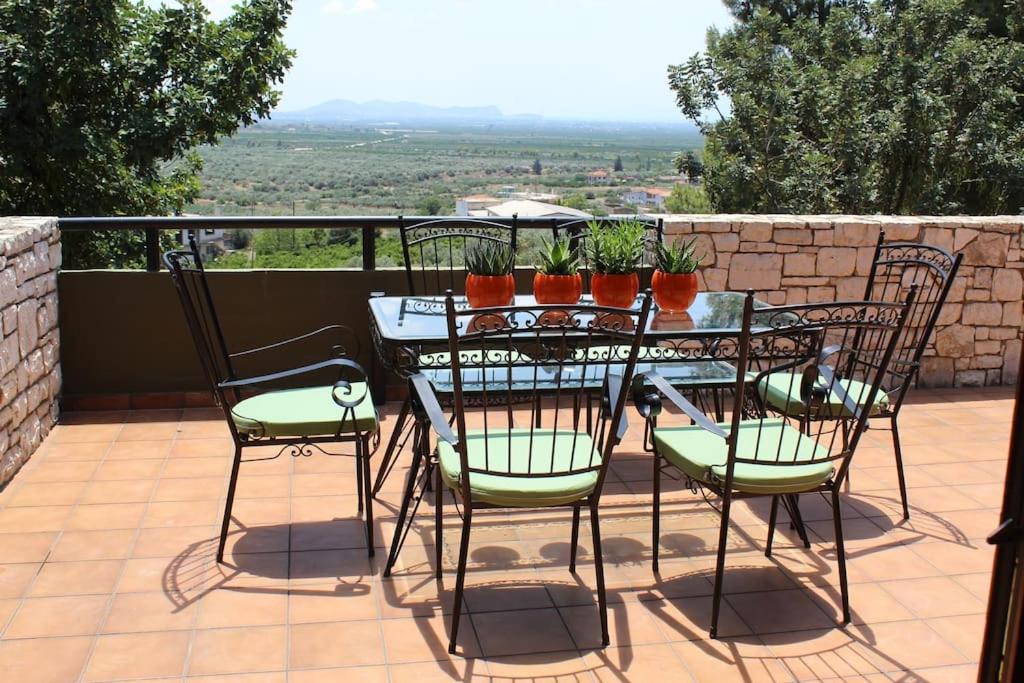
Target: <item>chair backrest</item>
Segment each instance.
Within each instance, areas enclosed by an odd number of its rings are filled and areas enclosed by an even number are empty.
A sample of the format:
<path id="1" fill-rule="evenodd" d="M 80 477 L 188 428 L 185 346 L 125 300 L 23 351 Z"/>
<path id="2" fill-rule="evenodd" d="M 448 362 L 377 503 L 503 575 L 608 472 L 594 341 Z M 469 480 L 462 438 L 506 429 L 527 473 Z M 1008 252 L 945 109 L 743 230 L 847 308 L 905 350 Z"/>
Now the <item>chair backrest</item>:
<path id="1" fill-rule="evenodd" d="M 912 309 L 908 312 L 906 325 L 901 333 L 890 369 L 882 384 L 891 397 L 893 410 L 898 410 L 907 391 L 917 376 L 920 362 L 928 342 L 956 276 L 962 260 L 962 254 L 953 255 L 940 247 L 906 242 L 885 242 L 885 231 L 880 233 L 865 292 L 865 300 L 894 302 L 905 299 L 911 286 L 917 284 L 917 292 Z"/>
<path id="2" fill-rule="evenodd" d="M 505 307 L 471 310 L 458 306 L 450 293 L 446 301 L 452 386 L 461 461 L 463 495 L 469 499 L 471 478 L 484 475 L 551 477 L 597 472 L 597 486 L 593 496 L 598 496 L 613 449 L 623 436 L 625 402 L 652 301 L 648 292 L 636 310 L 583 305 L 561 306 Z M 482 430 L 492 438 L 477 442 L 484 450 L 482 461 L 469 461 L 469 430 Z"/>
<path id="3" fill-rule="evenodd" d="M 832 302 L 755 308 L 753 291 L 746 297 L 741 336 L 735 349 L 737 372 L 736 398 L 731 419 L 728 471 L 730 477 L 736 463 L 788 466 L 838 460 L 836 480 L 842 480 L 874 404 L 915 298 L 913 286 L 903 302 Z M 780 408 L 778 396 L 786 397 L 783 414 L 829 413 L 854 419 L 807 421 L 786 430 L 787 419 L 778 416 Z M 729 345 L 715 349 L 718 354 L 729 354 Z M 802 428 L 805 437 L 797 439 L 794 433 Z M 766 401 L 767 393 L 774 392 L 774 401 Z"/>
<path id="4" fill-rule="evenodd" d="M 662 219 L 651 219 L 639 217 L 629 219 L 611 218 L 590 218 L 564 222 L 553 222 L 552 231 L 555 238 L 568 238 L 571 246 L 577 250 L 580 261 L 580 271 L 583 277 L 584 291 L 590 291 L 590 281 L 592 275 L 587 247 L 590 231 L 590 224 L 596 221 L 600 224 L 607 225 L 623 220 L 637 220 L 645 225 L 644 249 L 639 274 L 641 292 L 650 286 L 656 262 L 655 260 L 656 246 L 664 241 L 664 225 Z"/>
<path id="5" fill-rule="evenodd" d="M 227 347 L 195 239 L 189 235 L 190 250 L 178 250 L 164 253 L 163 260 L 170 273 L 181 302 L 184 315 L 205 375 L 215 397 L 221 403 L 225 397 L 218 387 L 219 383 L 237 378 Z"/>
<path id="6" fill-rule="evenodd" d="M 505 225 L 492 221 L 467 217 L 445 217 L 412 222 L 399 216 L 399 229 L 408 284 L 408 294 L 414 296 L 442 296 L 449 290 L 460 293 L 464 292 L 467 272 L 465 258 L 466 250 L 475 248 L 485 243 L 495 243 L 508 246 L 514 254 L 517 246 L 517 217 L 513 216 L 512 225 Z"/>

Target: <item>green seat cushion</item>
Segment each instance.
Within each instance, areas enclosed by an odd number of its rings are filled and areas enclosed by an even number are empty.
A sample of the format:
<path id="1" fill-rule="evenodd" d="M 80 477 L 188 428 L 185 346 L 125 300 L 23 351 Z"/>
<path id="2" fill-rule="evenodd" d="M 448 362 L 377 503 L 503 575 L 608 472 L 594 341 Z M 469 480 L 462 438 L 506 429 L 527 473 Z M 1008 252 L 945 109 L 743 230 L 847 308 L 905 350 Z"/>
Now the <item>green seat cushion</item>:
<path id="1" fill-rule="evenodd" d="M 792 372 L 776 372 L 765 376 L 758 384 L 758 392 L 767 405 L 777 411 L 792 417 L 799 417 L 804 415 L 806 408 L 800 396 L 801 374 Z M 820 408 L 816 409 L 814 417 L 834 418 L 848 418 L 853 416 L 844 404 L 838 393 L 832 390 L 827 400 Z M 860 407 L 865 403 L 871 387 L 857 380 L 839 380 L 841 385 L 853 401 Z M 869 416 L 885 413 L 889 405 L 889 398 L 880 388 L 871 409 Z"/>
<path id="2" fill-rule="evenodd" d="M 491 429 L 489 434 L 481 430 L 470 430 L 465 437 L 470 468 L 519 474 L 532 473 L 532 477 L 469 472 L 472 500 L 504 507 L 540 507 L 566 504 L 583 499 L 593 491 L 598 479 L 598 471 L 557 474 L 599 465 L 602 459 L 588 434 L 570 431 L 534 430 L 531 443 L 530 429 Z M 446 442 L 440 441 L 437 448 L 443 481 L 452 489 L 460 486 L 461 464 L 458 451 Z"/>
<path id="3" fill-rule="evenodd" d="M 305 437 L 330 435 L 338 433 L 340 425 L 342 433 L 372 432 L 377 430 L 377 415 L 366 383 L 352 383 L 351 390 L 324 386 L 273 391 L 242 400 L 232 410 L 232 417 L 238 432 L 261 437 Z M 362 395 L 364 399 L 346 414 L 346 409 L 336 403 L 332 396 L 332 391 L 343 401 L 353 401 Z"/>
<path id="4" fill-rule="evenodd" d="M 733 491 L 773 495 L 809 491 L 815 489 L 827 480 L 833 471 L 833 461 L 820 460 L 829 456 L 828 449 L 816 443 L 815 439 L 779 419 L 773 420 L 741 422 L 738 430 L 737 457 L 781 464 L 761 464 L 737 461 L 734 468 Z M 654 438 L 659 454 L 694 480 L 719 484 L 725 478 L 728 448 L 725 440 L 697 426 L 655 428 Z M 724 422 L 721 427 L 728 432 L 730 425 Z"/>

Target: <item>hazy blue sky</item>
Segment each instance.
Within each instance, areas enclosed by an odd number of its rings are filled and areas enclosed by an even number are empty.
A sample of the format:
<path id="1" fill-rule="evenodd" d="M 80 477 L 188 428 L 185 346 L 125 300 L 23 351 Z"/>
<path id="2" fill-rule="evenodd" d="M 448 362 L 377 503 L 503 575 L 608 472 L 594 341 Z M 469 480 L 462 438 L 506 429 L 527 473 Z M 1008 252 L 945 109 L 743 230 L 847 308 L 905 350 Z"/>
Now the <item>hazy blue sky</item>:
<path id="1" fill-rule="evenodd" d="M 533 113 L 551 117 L 600 120 L 681 121 L 666 82 L 666 65 L 680 62 L 703 48 L 708 26 L 727 27 L 730 19 L 719 0 L 296 0 L 285 41 L 299 53 L 284 84 L 281 110 L 300 109 L 329 99 L 372 100 L 407 100 L 436 105 L 496 105 L 508 114 Z M 216 18 L 230 11 L 232 0 L 205 0 Z"/>

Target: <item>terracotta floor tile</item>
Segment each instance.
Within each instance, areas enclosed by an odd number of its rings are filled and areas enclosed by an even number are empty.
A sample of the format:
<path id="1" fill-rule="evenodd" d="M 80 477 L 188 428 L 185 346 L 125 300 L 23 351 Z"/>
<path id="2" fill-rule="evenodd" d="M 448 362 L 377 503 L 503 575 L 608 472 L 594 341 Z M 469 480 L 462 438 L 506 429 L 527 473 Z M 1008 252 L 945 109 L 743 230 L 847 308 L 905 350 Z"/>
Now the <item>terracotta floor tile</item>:
<path id="1" fill-rule="evenodd" d="M 327 669 L 289 671 L 288 678 L 289 683 L 332 683 L 336 681 L 345 681 L 345 683 L 389 683 L 388 672 L 392 671 L 391 683 L 395 683 L 397 680 L 393 673 L 396 667 L 374 666 L 367 667 L 350 667 Z M 420 683 L 426 683 L 430 681 L 429 677 L 423 677 L 422 672 L 417 672 L 421 677 L 416 679 Z M 454 680 L 449 677 L 448 681 Z"/>
<path id="2" fill-rule="evenodd" d="M 47 558 L 54 541 L 59 535 L 55 532 L 22 532 L 0 534 L 0 545 L 3 549 L 3 558 L 6 563 L 18 563 L 41 562 Z"/>
<path id="3" fill-rule="evenodd" d="M 173 557 L 189 552 L 192 548 L 212 542 L 216 537 L 218 531 L 212 526 L 208 526 L 146 528 L 139 531 L 137 540 L 130 556 L 134 558 L 155 557 Z"/>
<path id="4" fill-rule="evenodd" d="M 672 672 L 674 680 L 686 683 L 694 681 L 671 645 L 665 644 L 656 644 L 617 646 L 613 643 L 611 647 L 585 654 L 582 659 L 565 656 L 560 657 L 556 665 L 564 671 L 579 668 L 579 675 L 583 676 L 588 671 L 592 672 L 597 681 L 610 683 L 614 681 L 644 681 L 661 679 L 668 672 Z M 515 676 L 514 670 L 509 670 L 510 678 Z"/>
<path id="5" fill-rule="evenodd" d="M 800 589 L 757 593 L 725 594 L 725 599 L 738 615 L 754 632 L 759 634 L 786 631 L 815 629 L 834 625 L 835 621 L 830 615 L 831 607 L 822 603 L 814 594 Z"/>
<path id="6" fill-rule="evenodd" d="M 54 547 L 49 560 L 56 561 L 94 560 L 109 559 L 122 559 L 127 557 L 135 537 L 135 530 L 106 530 L 102 531 L 68 531 L 64 533 Z"/>
<path id="7" fill-rule="evenodd" d="M 870 639 L 864 647 L 864 656 L 876 657 L 885 668 L 880 670 L 914 669 L 932 666 L 940 666 L 961 664 L 967 662 L 966 658 L 937 634 L 926 623 L 919 621 L 878 624 L 870 626 Z"/>
<path id="8" fill-rule="evenodd" d="M 87 683 L 162 677 L 177 677 L 182 674 L 189 645 L 190 633 L 186 631 L 103 635 L 96 640 L 95 649 L 85 672 L 84 679 Z"/>
<path id="9" fill-rule="evenodd" d="M 290 627 L 290 641 L 288 663 L 290 669 L 325 668 L 343 666 L 362 666 L 383 664 L 385 660 L 383 639 L 381 635 L 379 621 L 352 621 L 294 625 Z"/>
<path id="10" fill-rule="evenodd" d="M 7 502 L 7 507 L 24 507 L 73 505 L 80 499 L 88 484 L 83 481 L 76 482 L 36 483 L 29 482 L 22 485 L 15 490 Z"/>
<path id="11" fill-rule="evenodd" d="M 105 612 L 108 601 L 107 595 L 34 598 L 25 599 L 3 635 L 8 639 L 87 635 L 91 635 L 95 633 Z"/>
<path id="12" fill-rule="evenodd" d="M 178 422 L 138 422 L 125 424 L 116 438 L 118 442 L 157 440 L 169 440 L 177 435 L 178 429 Z"/>
<path id="13" fill-rule="evenodd" d="M 315 585 L 306 585 L 292 588 L 289 592 L 288 618 L 291 624 L 375 619 L 379 614 L 376 595 L 372 592 L 380 589 L 369 582 L 342 582 L 333 584 Z"/>
<path id="14" fill-rule="evenodd" d="M 571 650 L 575 648 L 573 640 L 559 616 L 558 610 L 553 608 L 543 609 L 471 614 L 472 623 L 475 628 L 483 654 L 487 657 Z M 469 624 L 461 623 L 459 647 L 463 647 L 462 632 Z"/>
<path id="15" fill-rule="evenodd" d="M 47 562 L 42 566 L 29 592 L 29 596 L 36 597 L 79 595 L 106 595 L 112 593 L 124 564 L 121 560 L 95 560 L 89 561 Z"/>
<path id="16" fill-rule="evenodd" d="M 164 478 L 159 481 L 153 494 L 152 500 L 160 502 L 204 500 L 219 500 L 226 491 L 227 485 L 224 479 L 220 477 L 197 477 L 193 478 L 180 478 L 176 479 Z"/>
<path id="17" fill-rule="evenodd" d="M 91 483 L 84 493 L 80 502 L 84 504 L 105 504 L 144 503 L 150 500 L 156 481 L 148 479 L 138 480 L 98 481 Z"/>
<path id="18" fill-rule="evenodd" d="M 122 424 L 90 424 L 76 425 L 60 424 L 55 427 L 48 438 L 53 440 L 57 444 L 89 442 L 104 442 L 108 443 L 114 440 L 122 429 Z"/>
<path id="19" fill-rule="evenodd" d="M 29 562 L 27 563 L 18 563 L 0 564 L 0 599 L 21 598 L 35 579 L 42 565 L 38 562 Z"/>
<path id="20" fill-rule="evenodd" d="M 246 476 L 247 472 L 239 476 L 239 481 L 236 491 L 236 495 L 239 499 L 289 497 L 290 485 L 289 477 L 282 475 L 270 475 Z M 258 463 L 249 468 L 250 472 Z"/>
<path id="21" fill-rule="evenodd" d="M 479 659 L 451 660 L 405 664 L 391 664 L 386 669 L 390 676 L 391 683 L 450 683 L 457 681 L 481 680 L 496 683 L 502 679 L 498 676 L 489 677 L 484 672 L 490 669 L 490 663 Z M 371 672 L 385 669 L 381 668 L 368 669 L 366 683 L 375 682 L 379 679 L 369 677 Z M 318 679 L 290 678 L 290 680 L 302 683 L 315 683 Z M 523 669 L 519 669 L 519 676 L 522 677 Z M 327 679 L 323 679 L 323 683 L 327 683 Z"/>
<path id="22" fill-rule="evenodd" d="M 103 459 L 111 448 L 111 444 L 107 442 L 59 443 L 51 439 L 47 439 L 35 457 L 41 456 L 49 463 L 61 462 L 98 461 Z"/>
<path id="23" fill-rule="evenodd" d="M 136 460 L 108 460 L 99 465 L 95 473 L 94 480 L 101 481 L 134 480 L 154 478 L 159 475 L 163 465 L 163 461 L 158 459 L 140 459 Z"/>
<path id="24" fill-rule="evenodd" d="M 941 636 L 943 640 L 954 646 L 962 655 L 971 660 L 977 659 L 981 651 L 984 632 L 985 620 L 985 614 L 972 614 L 925 620 L 927 624 Z"/>
<path id="25" fill-rule="evenodd" d="M 57 531 L 63 529 L 66 521 L 72 510 L 72 506 L 46 506 L 42 507 L 13 507 L 0 510 L 0 533 L 36 532 Z"/>
<path id="26" fill-rule="evenodd" d="M 71 638 L 54 638 L 19 640 L 9 640 L 0 642 L 0 680 L 22 683 L 66 683 L 77 680 L 88 656 L 92 641 L 91 637 L 75 637 Z"/>
<path id="27" fill-rule="evenodd" d="M 205 630 L 196 631 L 187 673 L 191 676 L 284 670 L 286 661 L 286 630 L 284 626 L 271 626 Z"/>
<path id="28" fill-rule="evenodd" d="M 200 609 L 196 628 L 212 628 L 275 625 L 288 623 L 288 595 L 274 591 L 255 589 L 222 589 L 209 592 L 198 601 Z"/>
<path id="29" fill-rule="evenodd" d="M 458 655 L 453 656 L 448 654 L 449 628 L 449 620 L 430 617 L 391 619 L 381 621 L 380 625 L 387 651 L 387 662 L 392 663 L 411 663 L 415 662 L 453 660 L 480 657 L 480 650 L 472 628 L 460 629 L 458 648 Z"/>
<path id="30" fill-rule="evenodd" d="M 172 502 L 153 502 L 148 505 L 140 526 L 147 528 L 201 526 L 209 525 L 218 521 L 222 510 L 221 501 L 208 500 L 206 501 Z"/>
<path id="31" fill-rule="evenodd" d="M 36 467 L 31 467 L 30 459 L 28 467 L 32 468 L 24 471 L 20 474 L 24 480 L 36 483 L 51 482 L 77 482 L 90 480 L 100 464 L 95 461 L 72 461 L 48 460 L 44 457 Z"/>
<path id="32" fill-rule="evenodd" d="M 171 445 L 169 444 L 171 458 L 225 457 L 230 459 L 234 452 L 234 446 L 230 438 L 208 438 L 206 439 L 178 439 Z"/>
<path id="33" fill-rule="evenodd" d="M 121 593 L 114 597 L 109 614 L 101 630 L 104 633 L 129 633 L 159 631 L 189 630 L 193 627 L 197 610 L 195 606 L 178 604 L 162 591 L 150 593 Z"/>
<path id="34" fill-rule="evenodd" d="M 986 602 L 971 593 L 948 577 L 931 577 L 927 578 L 888 582 L 881 582 L 881 586 L 904 606 L 920 618 L 926 619 L 967 614 L 980 614 L 986 611 Z"/>
<path id="35" fill-rule="evenodd" d="M 65 528 L 69 530 L 101 530 L 134 529 L 139 526 L 146 508 L 145 503 L 111 503 L 107 504 L 98 504 L 80 505 L 76 507 L 69 517 Z"/>
<path id="36" fill-rule="evenodd" d="M 219 457 L 196 457 L 194 458 L 172 458 L 165 463 L 161 475 L 166 478 L 216 477 L 225 476 L 229 470 L 231 463 L 229 458 Z"/>
<path id="37" fill-rule="evenodd" d="M 172 442 L 168 440 L 154 440 L 146 441 L 135 440 L 131 441 L 117 441 L 112 444 L 106 456 L 106 460 L 109 461 L 155 459 L 162 460 L 170 454 L 172 447 Z"/>

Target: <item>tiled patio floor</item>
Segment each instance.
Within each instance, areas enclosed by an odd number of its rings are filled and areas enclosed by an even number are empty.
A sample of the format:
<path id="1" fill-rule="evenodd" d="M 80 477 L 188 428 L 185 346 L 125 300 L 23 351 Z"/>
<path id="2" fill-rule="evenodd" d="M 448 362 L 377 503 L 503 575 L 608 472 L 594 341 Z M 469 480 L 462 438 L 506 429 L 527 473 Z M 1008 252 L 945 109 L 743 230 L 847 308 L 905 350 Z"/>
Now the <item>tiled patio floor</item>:
<path id="1" fill-rule="evenodd" d="M 836 628 L 837 580 L 828 509 L 820 498 L 803 501 L 814 546 L 805 551 L 784 524 L 773 559 L 765 559 L 766 506 L 739 504 L 731 532 L 721 641 L 706 639 L 718 518 L 698 497 L 675 486 L 663 517 L 661 577 L 650 571 L 650 465 L 638 447 L 639 420 L 617 454 L 605 495 L 602 522 L 611 605 L 611 648 L 594 649 L 598 631 L 588 540 L 582 542 L 579 578 L 567 572 L 569 525 L 565 512 L 483 514 L 475 520 L 461 656 L 448 657 L 445 632 L 458 536 L 454 506 L 448 505 L 443 589 L 431 577 L 432 516 L 423 508 L 392 580 L 380 576 L 404 472 L 395 472 L 376 504 L 378 558 L 367 560 L 356 510 L 353 460 L 319 455 L 243 464 L 227 565 L 218 567 L 212 557 L 232 445 L 218 413 L 209 410 L 70 414 L 0 497 L 0 681 L 225 680 L 244 682 L 484 681 L 893 680 L 973 680 L 992 556 L 983 539 L 997 524 L 1012 407 L 1010 390 L 918 391 L 902 420 L 913 518 L 901 524 L 888 431 L 870 432 L 856 457 L 846 520 L 854 625 Z"/>

